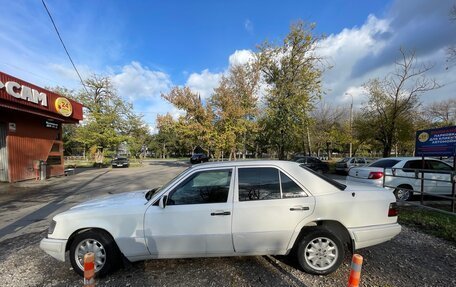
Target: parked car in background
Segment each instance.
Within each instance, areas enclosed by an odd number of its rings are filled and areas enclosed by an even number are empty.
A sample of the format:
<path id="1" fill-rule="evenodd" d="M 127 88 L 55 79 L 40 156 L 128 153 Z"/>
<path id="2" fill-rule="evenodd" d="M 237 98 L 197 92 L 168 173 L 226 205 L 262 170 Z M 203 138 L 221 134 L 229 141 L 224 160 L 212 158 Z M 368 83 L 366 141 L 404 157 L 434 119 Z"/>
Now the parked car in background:
<path id="1" fill-rule="evenodd" d="M 113 168 L 118 167 L 129 167 L 129 159 L 125 157 L 115 157 L 111 162 L 111 164 Z"/>
<path id="2" fill-rule="evenodd" d="M 325 162 L 324 162 L 317 158 L 310 156 L 302 156 L 294 159 L 294 161 L 295 161 L 302 164 L 308 168 L 309 168 L 321 174 L 323 173 L 327 173 L 329 170 L 329 165 Z"/>
<path id="3" fill-rule="evenodd" d="M 201 153 L 196 153 L 195 155 L 194 153 L 190 159 L 190 163 L 193 164 L 201 163 L 210 161 L 209 160 L 209 157 L 205 154 Z"/>
<path id="4" fill-rule="evenodd" d="M 286 255 L 293 251 L 302 269 L 308 273 L 326 275 L 336 270 L 345 258 L 345 250 L 354 250 L 378 244 L 390 240 L 402 230 L 398 222 L 394 195 L 374 186 L 356 187 L 346 186 L 306 168 L 301 164 L 289 161 L 232 161 L 194 165 L 160 188 L 110 195 L 83 203 L 53 217 L 47 236 L 40 243 L 40 247 L 48 254 L 61 261 L 65 260 L 67 250 L 74 271 L 83 276 L 83 256 L 89 252 L 96 253 L 95 270 L 96 276 L 103 276 L 120 266 L 122 255 L 132 262 L 146 259 L 257 255 Z"/>
<path id="5" fill-rule="evenodd" d="M 353 167 L 362 166 L 366 166 L 367 162 L 366 158 L 362 157 L 346 157 L 336 163 L 335 167 L 336 173 L 342 173 L 347 174 L 349 170 Z"/>
<path id="6" fill-rule="evenodd" d="M 421 188 L 421 181 L 420 174 L 415 174 L 415 170 L 423 169 L 427 170 L 424 174 L 424 192 L 439 194 L 451 194 L 451 184 L 450 180 L 451 176 L 448 172 L 452 171 L 452 167 L 446 163 L 440 160 L 429 158 L 425 158 L 423 167 L 422 157 L 404 157 L 402 158 L 388 158 L 380 159 L 364 167 L 358 167 L 350 169 L 347 179 L 347 184 L 356 183 L 368 184 L 378 186 L 385 186 L 392 190 L 399 201 L 411 200 L 414 192 L 419 192 Z M 448 182 L 436 181 L 436 180 L 443 180 Z"/>

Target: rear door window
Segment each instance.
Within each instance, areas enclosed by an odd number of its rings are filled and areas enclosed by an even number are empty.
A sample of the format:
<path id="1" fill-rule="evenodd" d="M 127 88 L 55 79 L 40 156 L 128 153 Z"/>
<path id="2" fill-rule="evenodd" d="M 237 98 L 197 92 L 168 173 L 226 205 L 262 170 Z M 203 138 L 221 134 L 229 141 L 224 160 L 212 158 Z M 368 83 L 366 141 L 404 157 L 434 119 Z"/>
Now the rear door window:
<path id="1" fill-rule="evenodd" d="M 282 191 L 283 198 L 291 198 L 304 197 L 308 196 L 306 194 L 299 185 L 286 175 L 284 173 L 280 172 L 280 176 Z"/>
<path id="2" fill-rule="evenodd" d="M 440 171 L 452 171 L 452 167 L 442 162 L 436 161 L 435 161 L 429 160 L 431 161 L 427 161 L 429 168 L 433 170 Z"/>
<path id="3" fill-rule="evenodd" d="M 379 160 L 369 165 L 369 167 L 375 167 L 386 168 L 390 168 L 394 166 L 395 165 L 401 161 L 399 160 L 391 159 L 388 159 L 384 160 Z"/>
<path id="4" fill-rule="evenodd" d="M 282 198 L 281 197 L 279 175 L 279 171 L 275 168 L 261 167 L 254 168 L 238 168 L 238 179 L 239 201 L 261 200 L 278 199 Z"/>

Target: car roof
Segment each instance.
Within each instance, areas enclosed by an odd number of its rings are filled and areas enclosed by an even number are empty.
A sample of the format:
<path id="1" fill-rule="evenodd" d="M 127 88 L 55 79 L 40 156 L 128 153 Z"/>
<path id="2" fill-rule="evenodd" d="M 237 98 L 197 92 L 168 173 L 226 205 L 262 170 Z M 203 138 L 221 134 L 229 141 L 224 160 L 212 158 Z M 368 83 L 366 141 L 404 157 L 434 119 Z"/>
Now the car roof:
<path id="1" fill-rule="evenodd" d="M 389 157 L 387 158 L 383 158 L 376 160 L 388 160 L 390 159 L 402 161 L 409 160 L 422 160 L 422 157 Z M 441 161 L 441 160 L 433 158 L 427 157 L 423 158 L 426 160 L 434 160 Z"/>
<path id="2" fill-rule="evenodd" d="M 284 171 L 289 176 L 290 176 L 300 183 L 304 187 L 313 195 L 319 195 L 328 194 L 341 191 L 337 187 L 322 179 L 312 171 L 301 167 L 302 164 L 297 162 L 281 160 L 239 160 L 237 161 L 211 162 L 194 165 L 189 169 L 195 171 L 210 168 L 221 168 L 225 167 L 229 168 L 234 167 L 276 167 Z"/>

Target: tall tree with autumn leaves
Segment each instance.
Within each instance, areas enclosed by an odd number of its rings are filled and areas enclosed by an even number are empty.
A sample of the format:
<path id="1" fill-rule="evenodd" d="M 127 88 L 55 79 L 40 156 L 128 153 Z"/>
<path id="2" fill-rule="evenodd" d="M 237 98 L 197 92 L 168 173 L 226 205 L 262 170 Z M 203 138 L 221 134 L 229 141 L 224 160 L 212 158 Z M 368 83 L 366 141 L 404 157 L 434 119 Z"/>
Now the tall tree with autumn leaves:
<path id="1" fill-rule="evenodd" d="M 256 129 L 257 106 L 258 96 L 257 97 L 259 78 L 259 69 L 252 63 L 242 65 L 236 65 L 231 67 L 227 75 L 223 76 L 218 87 L 215 89 L 210 101 L 213 108 L 216 120 L 215 125 L 216 131 L 218 135 L 217 147 L 219 152 L 229 151 L 229 159 L 236 159 L 240 150 L 245 159 L 247 145 L 252 146 Z"/>
<path id="2" fill-rule="evenodd" d="M 277 150 L 279 159 L 286 159 L 288 152 L 292 151 L 296 142 L 302 142 L 302 138 L 308 133 L 308 126 L 310 122 L 310 113 L 315 103 L 322 95 L 321 79 L 324 68 L 320 57 L 316 55 L 315 51 L 319 38 L 313 35 L 314 26 L 299 22 L 292 25 L 289 34 L 284 38 L 282 46 L 267 42 L 261 45 L 257 54 L 257 60 L 261 70 L 263 78 L 268 87 L 265 97 L 266 107 L 261 122 L 262 129 L 266 132 L 271 146 Z"/>

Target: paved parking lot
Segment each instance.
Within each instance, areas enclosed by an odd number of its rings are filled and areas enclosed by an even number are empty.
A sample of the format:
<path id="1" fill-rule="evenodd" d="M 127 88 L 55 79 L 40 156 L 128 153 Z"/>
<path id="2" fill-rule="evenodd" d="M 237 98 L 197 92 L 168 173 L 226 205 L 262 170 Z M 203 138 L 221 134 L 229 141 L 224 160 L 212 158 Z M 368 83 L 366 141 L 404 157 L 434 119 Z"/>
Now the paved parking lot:
<path id="1" fill-rule="evenodd" d="M 164 161 L 145 162 L 144 167 L 123 169 L 95 169 L 79 170 L 76 175 L 51 180 L 48 185 L 29 183 L 8 189 L 1 185 L 0 200 L 0 279 L 2 286 L 82 286 L 82 279 L 73 272 L 69 262 L 62 263 L 50 257 L 39 249 L 39 241 L 45 236 L 47 227 L 53 215 L 78 203 L 100 195 L 150 188 L 164 183 L 186 168 L 186 164 Z M 97 280 L 97 286 L 347 286 L 350 260 L 348 256 L 343 264 L 335 273 L 324 277 L 314 276 L 301 272 L 293 258 L 287 257 L 258 256 L 251 257 L 209 258 L 165 260 L 153 260 L 131 264 L 127 262 L 125 267 L 109 277 Z M 455 246 L 441 240 L 404 227 L 403 233 L 388 243 L 357 251 L 364 257 L 361 286 L 456 286 L 456 250 Z"/>

